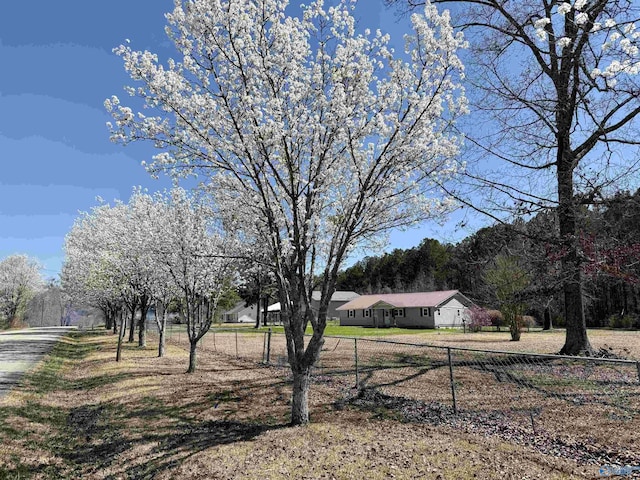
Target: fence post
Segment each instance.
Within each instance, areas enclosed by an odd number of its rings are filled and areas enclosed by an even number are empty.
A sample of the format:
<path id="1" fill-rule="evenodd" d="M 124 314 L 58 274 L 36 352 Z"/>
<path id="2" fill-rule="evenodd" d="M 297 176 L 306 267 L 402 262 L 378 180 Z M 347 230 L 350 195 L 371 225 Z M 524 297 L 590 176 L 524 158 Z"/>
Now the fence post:
<path id="1" fill-rule="evenodd" d="M 269 365 L 270 363 L 270 352 L 271 340 L 272 330 L 270 327 L 267 332 L 267 338 L 266 357 L 266 364 Z"/>
<path id="2" fill-rule="evenodd" d="M 355 370 L 355 377 L 356 379 L 355 388 L 358 389 L 360 384 L 359 379 L 358 357 L 357 340 L 357 338 L 354 338 L 354 350 Z"/>
<path id="3" fill-rule="evenodd" d="M 214 351 L 218 351 L 217 350 L 215 339 L 216 338 L 215 335 L 215 330 L 211 333 L 213 334 L 212 339 L 213 337 L 213 347 Z"/>
<path id="4" fill-rule="evenodd" d="M 454 414 L 458 414 L 457 408 L 456 395 L 454 379 L 453 372 L 453 368 L 451 352 L 451 348 L 447 346 L 448 364 L 449 364 L 450 382 L 452 395 L 453 405 Z"/>
<path id="5" fill-rule="evenodd" d="M 640 361 L 637 361 L 636 364 L 637 371 L 638 375 L 638 380 L 640 384 Z"/>
<path id="6" fill-rule="evenodd" d="M 264 332 L 263 337 L 263 349 L 262 362 L 263 364 L 266 363 L 266 348 L 267 334 L 268 333 Z"/>
<path id="7" fill-rule="evenodd" d="M 239 332 L 235 331 L 235 344 L 236 354 L 236 358 L 239 358 L 238 351 L 238 333 Z"/>

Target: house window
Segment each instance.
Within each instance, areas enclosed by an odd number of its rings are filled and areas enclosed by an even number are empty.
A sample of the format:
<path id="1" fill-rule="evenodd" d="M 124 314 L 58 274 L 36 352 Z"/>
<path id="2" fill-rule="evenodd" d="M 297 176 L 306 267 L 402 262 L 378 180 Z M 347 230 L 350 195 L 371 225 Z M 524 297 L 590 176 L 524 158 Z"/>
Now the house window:
<path id="1" fill-rule="evenodd" d="M 423 307 L 422 310 L 422 316 L 425 317 L 431 317 L 431 308 L 429 307 Z"/>
<path id="2" fill-rule="evenodd" d="M 371 309 L 367 309 L 363 310 L 364 317 L 370 317 L 371 315 Z"/>
<path id="3" fill-rule="evenodd" d="M 393 309 L 393 316 L 396 317 L 404 317 L 404 309 Z"/>
<path id="4" fill-rule="evenodd" d="M 385 317 L 389 317 L 390 312 L 388 311 L 390 310 L 384 310 L 384 315 Z"/>
<path id="5" fill-rule="evenodd" d="M 354 318 L 355 316 L 355 310 L 350 310 L 346 311 L 348 312 L 348 318 Z"/>

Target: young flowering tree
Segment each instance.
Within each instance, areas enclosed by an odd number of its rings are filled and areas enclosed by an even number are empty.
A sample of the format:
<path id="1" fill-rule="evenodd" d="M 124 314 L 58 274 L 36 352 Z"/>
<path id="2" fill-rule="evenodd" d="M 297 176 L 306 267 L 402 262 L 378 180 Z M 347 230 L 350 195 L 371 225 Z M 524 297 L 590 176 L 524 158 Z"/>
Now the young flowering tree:
<path id="1" fill-rule="evenodd" d="M 553 240 L 565 253 L 561 260 L 562 289 L 566 322 L 566 338 L 561 354 L 590 354 L 592 350 L 587 334 L 583 301 L 583 273 L 584 253 L 580 247 L 581 212 L 582 206 L 598 203 L 636 178 L 640 164 L 637 149 L 639 135 L 637 117 L 640 112 L 640 32 L 636 29 L 640 13 L 635 2 L 627 0 L 433 0 L 437 3 L 459 6 L 460 22 L 471 39 L 472 67 L 470 76 L 475 108 L 484 117 L 474 119 L 475 131 L 469 131 L 478 155 L 501 163 L 494 173 L 484 170 L 469 176 L 477 195 L 467 204 L 498 220 L 503 213 L 524 215 L 552 208 L 558 216 L 558 229 Z M 386 0 L 391 3 L 420 9 L 425 0 Z"/>
<path id="2" fill-rule="evenodd" d="M 232 236 L 223 234 L 212 208 L 202 203 L 182 189 L 176 187 L 168 194 L 155 196 L 156 207 L 154 220 L 157 239 L 149 249 L 156 260 L 154 264 L 158 274 L 172 282 L 186 323 L 190 346 L 189 366 L 186 373 L 194 373 L 196 368 L 197 346 L 200 339 L 209 331 L 220 300 L 234 285 L 233 280 L 235 261 L 227 252 L 236 250 Z"/>
<path id="3" fill-rule="evenodd" d="M 128 92 L 145 100 L 146 112 L 135 114 L 115 96 L 104 103 L 116 121 L 111 125 L 113 141 L 152 140 L 162 151 L 147 168 L 154 174 L 164 171 L 177 175 L 200 174 L 216 192 L 218 207 L 236 212 L 236 228 L 255 231 L 269 252 L 269 266 L 276 281 L 287 341 L 288 359 L 293 373 L 292 424 L 308 423 L 308 395 L 311 369 L 322 347 L 328 306 L 341 264 L 357 245 L 384 243 L 386 231 L 442 215 L 451 205 L 437 187 L 455 174 L 459 139 L 450 133 L 453 120 L 466 110 L 466 100 L 458 82 L 464 68 L 455 53 L 465 42 L 450 27 L 448 13 L 439 14 L 433 5 L 412 16 L 413 33 L 405 37 L 406 62 L 389 47 L 389 36 L 378 31 L 357 33 L 352 11 L 354 2 L 345 0 L 326 9 L 320 0 L 303 7 L 300 18 L 287 15 L 287 1 L 276 0 L 176 1 L 167 30 L 181 57 L 162 66 L 152 52 L 137 52 L 124 45 L 116 49 L 137 86 Z M 322 293 L 317 313 L 311 307 L 311 295 L 315 288 Z M 305 340 L 306 326 L 312 325 L 313 335 Z"/>
<path id="4" fill-rule="evenodd" d="M 480 332 L 483 326 L 492 326 L 492 320 L 491 313 L 487 310 L 483 308 L 476 305 L 473 305 L 469 310 L 469 327 L 470 331 L 475 332 Z"/>
<path id="5" fill-rule="evenodd" d="M 126 327 L 126 320 L 123 314 L 125 307 L 133 305 L 136 295 L 131 290 L 117 265 L 119 256 L 118 244 L 126 238 L 126 233 L 122 227 L 126 209 L 125 204 L 117 203 L 114 207 L 105 204 L 94 207 L 90 213 L 82 213 L 65 238 L 65 261 L 62 271 L 62 287 L 75 304 L 89 304 L 101 309 L 107 316 L 111 316 L 116 328 L 118 320 L 120 324 L 116 361 L 121 359 L 121 347 Z"/>
<path id="6" fill-rule="evenodd" d="M 8 322 L 12 322 L 16 320 L 21 311 L 25 308 L 28 301 L 37 290 L 44 286 L 44 282 L 40 273 L 41 266 L 36 260 L 24 255 L 12 255 L 0 261 L 0 317 L 4 317 Z"/>
<path id="7" fill-rule="evenodd" d="M 158 357 L 163 357 L 165 353 L 166 339 L 166 328 L 168 316 L 168 307 L 171 302 L 180 296 L 180 291 L 168 271 L 165 252 L 169 250 L 166 243 L 168 229 L 175 227 L 169 221 L 169 210 L 165 196 L 157 192 L 153 197 L 153 202 L 149 204 L 148 216 L 150 229 L 147 235 L 147 242 L 146 249 L 150 256 L 153 267 L 150 289 L 154 304 L 154 316 L 158 332 Z"/>

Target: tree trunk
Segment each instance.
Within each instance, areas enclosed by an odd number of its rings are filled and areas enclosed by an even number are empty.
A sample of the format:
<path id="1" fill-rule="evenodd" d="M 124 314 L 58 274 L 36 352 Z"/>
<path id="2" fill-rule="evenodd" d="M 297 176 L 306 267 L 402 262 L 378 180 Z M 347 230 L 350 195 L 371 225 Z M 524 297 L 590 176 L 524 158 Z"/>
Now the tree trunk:
<path id="1" fill-rule="evenodd" d="M 189 367 L 186 373 L 194 373 L 196 369 L 197 347 L 197 342 L 191 341 L 190 342 Z"/>
<path id="2" fill-rule="evenodd" d="M 293 371 L 293 386 L 292 397 L 291 420 L 291 425 L 303 425 L 309 422 L 308 394 L 310 386 L 310 375 L 311 371 L 310 366 L 299 371 Z"/>
<path id="3" fill-rule="evenodd" d="M 265 296 L 263 300 L 263 325 L 267 327 L 268 321 L 268 311 L 269 297 Z"/>
<path id="4" fill-rule="evenodd" d="M 146 347 L 146 319 L 149 308 L 149 303 L 145 299 L 140 306 L 140 311 L 141 315 L 140 319 L 138 323 L 139 327 L 138 342 L 139 347 Z"/>
<path id="5" fill-rule="evenodd" d="M 156 318 L 156 322 L 158 326 L 159 336 L 158 353 L 158 357 L 163 357 L 165 353 L 165 345 L 166 341 L 165 339 L 166 323 L 167 315 L 166 308 L 159 302 L 157 302 L 155 312 Z M 158 309 L 162 309 L 162 315 L 158 321 Z"/>
<path id="6" fill-rule="evenodd" d="M 521 321 L 522 315 L 515 313 L 510 313 L 509 316 L 509 326 L 511 338 L 511 341 L 520 341 L 521 335 L 521 327 L 522 319 Z"/>
<path id="7" fill-rule="evenodd" d="M 262 305 L 261 303 L 262 299 L 261 299 L 260 295 L 258 295 L 256 307 L 257 307 L 256 317 L 255 324 L 254 328 L 257 329 L 260 327 L 261 319 L 261 309 Z"/>
<path id="8" fill-rule="evenodd" d="M 561 242 L 566 252 L 561 261 L 561 271 L 563 282 L 564 304 L 564 311 L 566 323 L 566 334 L 565 343 L 560 352 L 562 354 L 569 355 L 590 354 L 592 349 L 587 336 L 586 323 L 584 313 L 582 275 L 579 257 L 578 233 L 576 217 L 578 212 L 573 191 L 573 161 L 569 154 L 569 146 L 560 141 L 558 149 L 558 218 Z"/>
<path id="9" fill-rule="evenodd" d="M 565 343 L 560 352 L 565 355 L 588 355 L 592 352 L 592 348 L 588 339 L 583 307 L 582 296 L 581 273 L 578 269 L 573 271 L 573 282 L 565 282 L 563 287 L 566 324 L 566 334 Z"/>
<path id="10" fill-rule="evenodd" d="M 102 309 L 105 316 L 105 330 L 111 330 L 113 327 L 114 319 L 112 315 L 110 307 L 106 309 Z"/>
<path id="11" fill-rule="evenodd" d="M 121 309 L 120 316 L 120 330 L 118 338 L 117 350 L 116 357 L 116 362 L 119 362 L 121 358 L 121 354 L 122 344 L 126 327 L 126 320 L 124 316 L 123 312 Z"/>
<path id="12" fill-rule="evenodd" d="M 547 306 L 544 311 L 544 317 L 543 330 L 551 330 L 552 328 L 552 322 L 550 308 L 551 307 Z"/>
<path id="13" fill-rule="evenodd" d="M 135 324 L 135 315 L 136 309 L 135 307 L 129 312 L 131 312 L 128 343 L 129 342 L 130 343 L 134 342 Z"/>

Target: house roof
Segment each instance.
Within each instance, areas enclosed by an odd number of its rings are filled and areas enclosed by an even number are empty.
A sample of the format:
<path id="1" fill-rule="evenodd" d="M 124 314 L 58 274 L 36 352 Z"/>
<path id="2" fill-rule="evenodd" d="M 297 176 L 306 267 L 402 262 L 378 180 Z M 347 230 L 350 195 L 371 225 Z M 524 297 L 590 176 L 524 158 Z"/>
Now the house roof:
<path id="1" fill-rule="evenodd" d="M 281 306 L 280 302 L 278 302 L 268 306 L 267 311 L 270 312 L 280 312 L 281 310 Z"/>
<path id="2" fill-rule="evenodd" d="M 224 314 L 231 314 L 238 313 L 246 308 L 247 308 L 247 306 L 244 301 L 239 301 L 234 307 L 229 310 L 225 311 Z"/>
<path id="3" fill-rule="evenodd" d="M 367 309 L 372 307 L 377 304 L 379 308 L 395 308 L 418 307 L 438 307 L 456 295 L 461 302 L 468 305 L 472 305 L 471 301 L 457 290 L 448 290 L 446 291 L 406 293 L 386 294 L 364 295 L 356 298 L 337 308 L 336 310 L 352 310 Z"/>
<path id="4" fill-rule="evenodd" d="M 358 293 L 351 291 L 335 291 L 331 297 L 331 301 L 336 302 L 347 302 L 359 297 Z M 321 291 L 312 291 L 312 300 L 316 301 L 320 301 L 321 297 Z"/>

